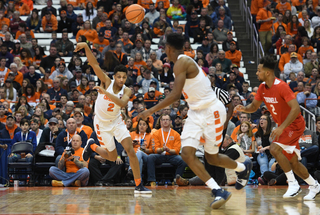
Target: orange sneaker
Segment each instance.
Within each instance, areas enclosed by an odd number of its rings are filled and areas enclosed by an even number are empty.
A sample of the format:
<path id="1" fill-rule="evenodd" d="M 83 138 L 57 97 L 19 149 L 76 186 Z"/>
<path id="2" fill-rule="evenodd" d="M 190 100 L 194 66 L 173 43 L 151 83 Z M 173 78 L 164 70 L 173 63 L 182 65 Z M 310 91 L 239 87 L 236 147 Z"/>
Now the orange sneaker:
<path id="1" fill-rule="evenodd" d="M 52 180 L 52 186 L 55 187 L 63 187 L 64 185 L 62 181 L 54 180 Z"/>

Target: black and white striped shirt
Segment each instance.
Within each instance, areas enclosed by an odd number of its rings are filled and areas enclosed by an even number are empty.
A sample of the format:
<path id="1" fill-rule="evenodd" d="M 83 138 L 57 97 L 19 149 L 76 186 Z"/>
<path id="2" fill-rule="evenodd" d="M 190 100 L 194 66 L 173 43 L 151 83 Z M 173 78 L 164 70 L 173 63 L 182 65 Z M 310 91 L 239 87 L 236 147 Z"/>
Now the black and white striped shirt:
<path id="1" fill-rule="evenodd" d="M 217 97 L 226 107 L 230 102 L 231 104 L 231 98 L 230 100 L 229 94 L 228 92 L 220 88 L 216 87 L 212 87 L 217 96 Z"/>

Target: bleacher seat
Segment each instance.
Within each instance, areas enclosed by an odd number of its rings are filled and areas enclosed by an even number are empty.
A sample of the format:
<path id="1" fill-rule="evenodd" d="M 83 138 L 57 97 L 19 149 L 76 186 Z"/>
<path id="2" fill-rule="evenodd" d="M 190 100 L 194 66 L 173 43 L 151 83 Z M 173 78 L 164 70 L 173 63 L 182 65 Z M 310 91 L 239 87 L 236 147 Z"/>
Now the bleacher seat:
<path id="1" fill-rule="evenodd" d="M 152 50 L 158 50 L 158 44 L 152 44 L 151 47 Z"/>
<path id="2" fill-rule="evenodd" d="M 52 37 L 52 33 L 34 33 L 35 37 L 35 38 L 40 39 L 51 39 Z M 62 38 L 62 33 L 57 33 L 57 38 Z M 68 33 L 68 38 L 70 38 L 74 35 L 72 33 Z"/>
<path id="3" fill-rule="evenodd" d="M 38 39 L 38 45 L 43 46 L 50 46 L 46 48 L 51 48 L 50 47 L 51 39 Z M 77 43 L 76 40 L 77 39 L 70 39 L 71 42 L 75 44 Z M 46 49 L 48 50 L 50 49 Z"/>
<path id="4" fill-rule="evenodd" d="M 152 41 L 153 43 L 158 44 L 160 40 L 160 38 L 153 38 Z"/>
<path id="5" fill-rule="evenodd" d="M 246 72 L 246 68 L 239 68 L 239 71 L 243 73 L 244 75 Z"/>
<path id="6" fill-rule="evenodd" d="M 200 44 L 191 44 L 192 49 L 197 50 L 198 47 L 202 45 Z"/>

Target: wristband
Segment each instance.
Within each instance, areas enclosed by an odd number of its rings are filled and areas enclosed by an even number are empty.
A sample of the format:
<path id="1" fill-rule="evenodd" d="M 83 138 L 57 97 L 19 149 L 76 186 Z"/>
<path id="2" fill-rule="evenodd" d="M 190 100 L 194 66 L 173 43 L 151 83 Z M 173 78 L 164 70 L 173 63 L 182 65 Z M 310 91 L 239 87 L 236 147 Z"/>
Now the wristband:
<path id="1" fill-rule="evenodd" d="M 121 159 L 120 155 L 119 157 L 118 155 L 117 158 Z"/>
<path id="2" fill-rule="evenodd" d="M 164 151 L 163 147 L 162 149 L 161 147 L 162 153 Z"/>

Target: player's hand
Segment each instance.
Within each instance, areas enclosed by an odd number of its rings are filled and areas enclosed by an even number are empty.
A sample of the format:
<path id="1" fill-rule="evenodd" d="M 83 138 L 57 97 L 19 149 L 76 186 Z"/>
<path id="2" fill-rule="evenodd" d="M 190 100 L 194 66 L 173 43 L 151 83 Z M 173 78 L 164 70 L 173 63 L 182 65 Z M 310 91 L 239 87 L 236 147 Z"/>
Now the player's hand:
<path id="1" fill-rule="evenodd" d="M 235 111 L 240 112 L 244 112 L 245 111 L 245 107 L 242 105 L 237 105 L 234 109 Z"/>
<path id="2" fill-rule="evenodd" d="M 103 88 L 100 86 L 95 86 L 93 89 L 97 90 L 100 94 L 107 94 L 107 91 Z"/>
<path id="3" fill-rule="evenodd" d="M 117 165 L 119 165 L 123 163 L 122 159 L 118 157 L 115 162 L 116 162 Z"/>
<path id="4" fill-rule="evenodd" d="M 137 120 L 138 122 L 139 120 L 140 119 L 147 120 L 147 119 L 152 113 L 148 110 L 146 110 L 144 111 L 139 114 L 138 113 Z"/>
<path id="5" fill-rule="evenodd" d="M 86 47 L 88 47 L 87 43 L 83 42 L 79 43 L 77 43 L 77 45 L 74 51 L 75 52 L 77 52 Z"/>
<path id="6" fill-rule="evenodd" d="M 272 131 L 270 136 L 272 136 L 270 137 L 274 140 L 272 141 L 278 141 L 280 136 L 283 132 L 284 129 L 280 128 L 282 127 L 278 127 Z"/>

